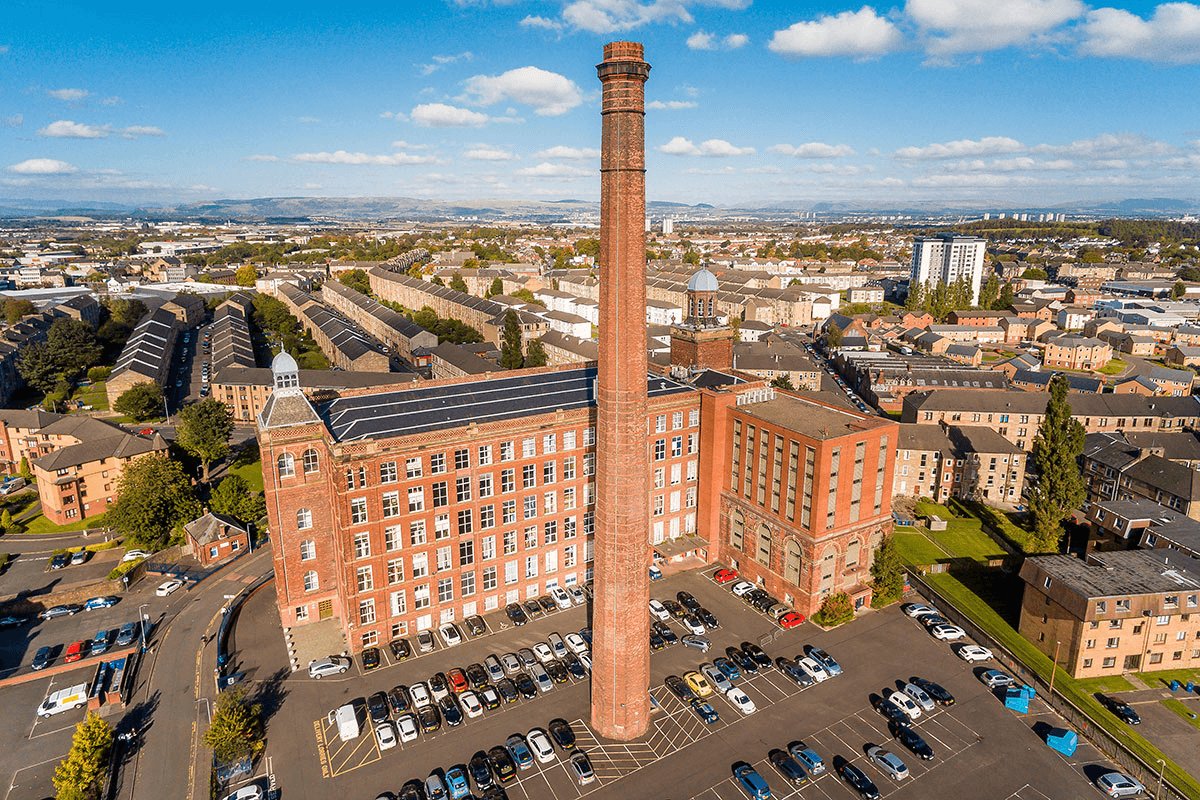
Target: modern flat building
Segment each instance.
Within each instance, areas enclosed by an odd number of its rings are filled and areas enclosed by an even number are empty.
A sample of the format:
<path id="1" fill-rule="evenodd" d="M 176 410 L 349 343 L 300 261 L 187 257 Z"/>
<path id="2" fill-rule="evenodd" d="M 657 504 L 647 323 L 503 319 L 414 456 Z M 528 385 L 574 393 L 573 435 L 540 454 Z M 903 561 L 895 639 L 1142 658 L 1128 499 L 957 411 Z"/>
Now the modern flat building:
<path id="1" fill-rule="evenodd" d="M 914 239 L 909 283 L 930 286 L 941 284 L 951 284 L 964 279 L 971 285 L 971 305 L 977 305 L 985 266 L 986 241 L 982 238 L 951 233 L 943 233 L 932 236 L 919 236 Z"/>

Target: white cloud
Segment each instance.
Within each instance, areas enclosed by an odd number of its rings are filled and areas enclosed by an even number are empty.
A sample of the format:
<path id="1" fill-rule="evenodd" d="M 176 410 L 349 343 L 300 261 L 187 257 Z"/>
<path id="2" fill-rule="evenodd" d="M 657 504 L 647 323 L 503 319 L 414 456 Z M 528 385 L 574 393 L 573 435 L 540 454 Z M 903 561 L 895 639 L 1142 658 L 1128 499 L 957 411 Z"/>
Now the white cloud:
<path id="1" fill-rule="evenodd" d="M 108 136 L 111 129 L 107 126 L 90 125 L 69 120 L 58 120 L 39 130 L 38 134 L 43 137 L 60 138 L 103 138 Z"/>
<path id="2" fill-rule="evenodd" d="M 698 145 L 683 136 L 677 136 L 658 148 L 663 154 L 683 156 L 726 157 L 750 155 L 756 151 L 753 147 L 738 147 L 725 140 L 719 139 L 711 139 L 703 141 Z"/>
<path id="3" fill-rule="evenodd" d="M 809 142 L 800 145 L 782 144 L 775 145 L 769 148 L 769 152 L 800 158 L 835 158 L 853 155 L 855 151 L 851 146 L 844 144 L 832 145 L 821 142 Z"/>
<path id="4" fill-rule="evenodd" d="M 497 76 L 477 75 L 465 82 L 466 93 L 472 103 L 488 106 L 503 102 L 514 102 L 532 106 L 537 114 L 543 116 L 557 116 L 565 113 L 582 103 L 582 92 L 575 83 L 563 75 L 531 66 L 527 66 L 507 71 Z"/>
<path id="5" fill-rule="evenodd" d="M 442 55 L 432 55 L 430 63 L 419 65 L 419 71 L 424 77 L 432 74 L 448 64 L 452 64 L 459 61 L 468 61 L 474 58 L 473 52 L 468 51 L 464 51 L 458 54 Z"/>
<path id="6" fill-rule="evenodd" d="M 699 104 L 694 101 L 687 101 L 677 100 L 663 101 L 655 100 L 646 104 L 646 108 L 650 110 L 683 110 L 696 108 Z"/>
<path id="7" fill-rule="evenodd" d="M 380 113 L 380 117 L 384 119 L 390 119 L 404 121 L 408 119 L 408 116 L 402 112 L 386 111 Z"/>
<path id="8" fill-rule="evenodd" d="M 904 14 L 926 33 L 925 48 L 932 56 L 941 57 L 966 52 L 977 52 L 1030 43 L 1038 36 L 1048 34 L 1063 24 L 1079 17 L 1086 7 L 1080 0 L 1007 0 L 1001 3 L 990 0 L 907 0 Z"/>
<path id="9" fill-rule="evenodd" d="M 737 49 L 749 43 L 749 37 L 744 34 L 732 34 L 722 37 L 702 30 L 698 30 L 687 38 L 686 44 L 690 49 L 698 50 Z"/>
<path id="10" fill-rule="evenodd" d="M 306 163 L 349 165 L 397 166 L 434 163 L 436 159 L 430 156 L 417 156 L 405 153 L 381 154 L 371 154 L 360 152 L 349 152 L 342 150 L 331 152 L 300 153 L 293 156 L 294 161 Z"/>
<path id="11" fill-rule="evenodd" d="M 165 136 L 165 131 L 156 126 L 137 125 L 127 127 L 121 130 L 121 135 L 125 138 L 131 139 L 146 136 L 158 137 Z"/>
<path id="12" fill-rule="evenodd" d="M 470 160 L 485 161 L 505 161 L 517 159 L 516 155 L 506 150 L 500 148 L 484 145 L 469 149 L 463 153 L 464 157 Z"/>
<path id="13" fill-rule="evenodd" d="M 303 184 L 302 188 L 306 190 L 319 190 L 323 188 L 322 184 L 311 182 L 307 182 Z"/>
<path id="14" fill-rule="evenodd" d="M 1158 5 L 1149 18 L 1144 19 L 1124 9 L 1102 8 L 1091 10 L 1081 26 L 1083 40 L 1079 49 L 1082 54 L 1104 57 L 1129 58 L 1172 63 L 1200 63 L 1200 5 L 1183 2 L 1171 2 Z"/>
<path id="15" fill-rule="evenodd" d="M 547 161 L 534 166 L 515 170 L 515 175 L 526 177 L 572 178 L 592 176 L 596 174 L 595 170 L 590 170 L 563 164 L 554 164 Z"/>
<path id="16" fill-rule="evenodd" d="M 1033 152 L 1064 155 L 1089 159 L 1138 158 L 1153 158 L 1170 155 L 1176 152 L 1176 148 L 1166 143 L 1135 134 L 1101 134 L 1091 138 L 1078 140 L 1065 145 L 1055 145 L 1043 144 L 1032 148 Z"/>
<path id="17" fill-rule="evenodd" d="M 278 156 L 269 154 L 254 154 L 246 157 L 244 160 L 258 162 L 277 162 L 281 160 Z"/>
<path id="18" fill-rule="evenodd" d="M 403 140 L 396 140 L 391 143 L 391 147 L 395 150 L 418 150 L 429 149 L 429 145 L 413 143 Z"/>
<path id="19" fill-rule="evenodd" d="M 745 34 L 738 33 L 727 35 L 723 40 L 727 49 L 737 49 L 742 47 L 749 43 L 749 37 Z"/>
<path id="20" fill-rule="evenodd" d="M 33 158 L 8 166 L 7 170 L 13 173 L 29 175 L 44 175 L 67 174 L 77 172 L 77 168 L 72 164 L 59 160 L 44 158 Z"/>
<path id="21" fill-rule="evenodd" d="M 485 114 L 471 110 L 442 103 L 428 103 L 416 106 L 412 110 L 410 116 L 414 123 L 423 127 L 479 127 L 490 121 L 490 117 Z"/>
<path id="22" fill-rule="evenodd" d="M 957 158 L 1019 152 L 1026 148 L 1018 141 L 1008 137 L 985 137 L 978 140 L 964 139 L 941 143 L 935 143 L 922 147 L 913 146 L 901 148 L 895 152 L 895 156 L 902 159 L 915 160 Z"/>
<path id="23" fill-rule="evenodd" d="M 520 21 L 520 25 L 525 27 L 557 31 L 561 30 L 564 25 L 560 22 L 538 15 L 528 15 Z"/>
<path id="24" fill-rule="evenodd" d="M 601 154 L 600 149 L 590 148 L 580 148 L 560 145 L 545 149 L 536 153 L 534 157 L 544 159 L 586 160 L 599 158 Z"/>
<path id="25" fill-rule="evenodd" d="M 821 15 L 815 20 L 798 22 L 783 30 L 776 31 L 768 46 L 773 52 L 790 57 L 850 56 L 860 58 L 868 58 L 882 55 L 899 49 L 904 41 L 898 28 L 889 20 L 879 16 L 871 6 L 864 6 L 857 11 L 847 11 L 834 15 Z"/>
<path id="26" fill-rule="evenodd" d="M 82 100 L 91 94 L 88 90 L 76 88 L 64 88 L 51 90 L 46 93 L 52 98 L 69 102 L 74 102 Z"/>

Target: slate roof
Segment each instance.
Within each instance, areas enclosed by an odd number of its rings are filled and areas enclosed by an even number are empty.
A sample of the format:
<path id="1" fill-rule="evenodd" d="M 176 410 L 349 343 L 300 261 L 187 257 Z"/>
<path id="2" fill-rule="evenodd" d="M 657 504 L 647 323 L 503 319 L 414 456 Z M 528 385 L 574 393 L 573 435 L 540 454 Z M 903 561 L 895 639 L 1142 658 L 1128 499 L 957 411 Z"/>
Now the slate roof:
<path id="1" fill-rule="evenodd" d="M 1075 417 L 1200 417 L 1200 399 L 1195 396 L 1181 397 L 1147 397 L 1131 394 L 1080 394 L 1070 396 L 1070 403 Z M 965 391 L 949 389 L 911 395 L 920 410 L 966 411 L 988 413 L 1003 413 L 1007 412 L 1043 414 L 1049 399 L 1047 394 L 1018 391 L 992 390 L 979 390 Z"/>
<path id="2" fill-rule="evenodd" d="M 322 292 L 332 292 L 352 303 L 371 316 L 396 331 L 398 335 L 410 341 L 424 333 L 422 339 L 431 345 L 436 341 L 436 337 L 421 326 L 405 316 L 369 297 L 336 281 L 329 281 L 322 287 Z"/>
<path id="3" fill-rule="evenodd" d="M 1152 594 L 1200 587 L 1200 580 L 1195 559 L 1165 550 L 1127 550 L 1117 551 L 1092 552 L 1087 561 L 1071 555 L 1060 554 L 1030 557 L 1026 563 L 1039 569 L 1054 580 L 1085 598 L 1121 597 Z M 1028 577 L 1027 566 L 1021 569 L 1022 577 Z"/>
<path id="4" fill-rule="evenodd" d="M 235 518 L 214 512 L 208 512 L 199 518 L 188 523 L 184 527 L 185 531 L 197 544 L 206 545 L 218 540 L 223 528 L 230 528 L 243 534 L 248 532 L 245 526 Z"/>
<path id="5" fill-rule="evenodd" d="M 79 440 L 78 444 L 67 445 L 33 461 L 39 468 L 49 471 L 53 471 L 111 458 L 125 459 L 151 452 L 165 451 L 168 447 L 166 441 L 157 433 L 149 438 L 130 433 L 112 424 L 88 416 L 65 416 L 42 428 L 40 433 L 48 435 L 67 435 Z"/>
<path id="6" fill-rule="evenodd" d="M 111 373 L 116 375 L 129 371 L 145 376 L 151 380 L 157 381 L 164 369 L 164 365 L 169 363 L 174 341 L 174 333 L 178 322 L 175 316 L 161 308 L 147 314 L 138 322 L 126 343 Z"/>

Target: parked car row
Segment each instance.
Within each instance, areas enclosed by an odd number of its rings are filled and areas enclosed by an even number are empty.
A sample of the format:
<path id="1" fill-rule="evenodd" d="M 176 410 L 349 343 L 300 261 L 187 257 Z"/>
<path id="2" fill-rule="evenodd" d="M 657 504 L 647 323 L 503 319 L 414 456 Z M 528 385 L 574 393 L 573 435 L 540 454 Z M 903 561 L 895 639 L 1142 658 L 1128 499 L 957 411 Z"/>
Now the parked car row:
<path id="1" fill-rule="evenodd" d="M 729 568 L 720 568 L 711 576 L 718 585 L 726 586 L 733 594 L 772 619 L 778 625 L 785 630 L 797 627 L 805 621 L 804 616 L 751 582 L 739 579 L 737 570 Z"/>
<path id="2" fill-rule="evenodd" d="M 591 596 L 591 582 L 582 586 L 577 584 L 567 587 L 552 587 L 547 594 L 535 599 L 530 599 L 522 603 L 509 603 L 505 608 L 505 615 L 514 626 L 523 626 L 531 620 L 559 611 L 584 604 Z"/>
<path id="3" fill-rule="evenodd" d="M 44 669 L 55 661 L 59 652 L 63 650 L 62 663 L 73 663 L 86 657 L 101 655 L 113 647 L 122 648 L 130 645 L 142 634 L 138 621 L 124 623 L 115 632 L 110 629 L 102 629 L 91 639 L 78 640 L 68 645 L 64 651 L 61 645 L 48 645 L 40 647 L 35 653 L 30 667 L 37 672 Z"/>
<path id="4" fill-rule="evenodd" d="M 462 621 L 461 625 L 451 622 L 441 625 L 437 630 L 437 636 L 441 638 L 444 647 L 454 647 L 467 640 L 464 633 L 473 638 L 484 635 L 488 630 L 481 616 L 473 615 Z M 413 656 L 414 650 L 407 638 L 399 637 L 388 642 L 388 648 L 394 661 L 399 663 Z M 383 663 L 379 647 L 368 647 L 363 650 L 360 656 L 363 671 L 367 672 L 377 668 Z M 418 632 L 416 636 L 417 645 L 416 650 L 421 654 L 432 652 L 437 646 L 434 630 L 426 629 Z"/>
<path id="5" fill-rule="evenodd" d="M 958 657 L 970 663 L 981 662 L 991 660 L 994 656 L 991 649 L 966 641 L 966 633 L 961 627 L 951 624 L 934 606 L 923 603 L 908 603 L 900 607 L 904 613 L 923 625 L 930 634 L 941 640 L 951 642 L 953 650 Z"/>

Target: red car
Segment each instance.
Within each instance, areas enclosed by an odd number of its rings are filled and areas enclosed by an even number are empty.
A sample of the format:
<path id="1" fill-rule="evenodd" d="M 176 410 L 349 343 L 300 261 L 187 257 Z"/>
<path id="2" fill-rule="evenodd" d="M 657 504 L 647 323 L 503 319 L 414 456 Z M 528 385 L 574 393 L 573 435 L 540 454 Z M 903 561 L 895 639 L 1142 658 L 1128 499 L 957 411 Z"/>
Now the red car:
<path id="1" fill-rule="evenodd" d="M 455 668 L 450 670 L 447 676 L 448 682 L 452 691 L 457 694 L 466 691 L 470 686 L 463 670 L 459 668 Z"/>
<path id="2" fill-rule="evenodd" d="M 785 614 L 778 620 L 778 624 L 784 629 L 790 629 L 800 626 L 805 620 L 805 616 L 797 612 L 792 611 Z"/>
<path id="3" fill-rule="evenodd" d="M 81 660 L 87 653 L 90 642 L 82 640 L 71 643 L 67 649 L 63 659 L 65 663 L 72 663 Z"/>
<path id="4" fill-rule="evenodd" d="M 738 577 L 738 571 L 726 568 L 721 568 L 714 573 L 713 580 L 717 583 L 722 585 L 730 582 L 734 580 Z"/>

